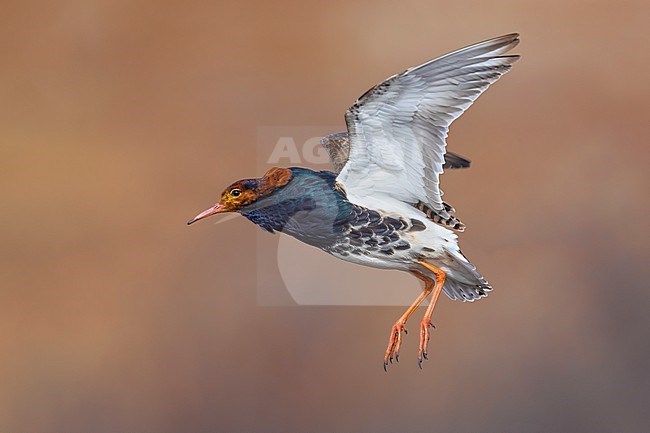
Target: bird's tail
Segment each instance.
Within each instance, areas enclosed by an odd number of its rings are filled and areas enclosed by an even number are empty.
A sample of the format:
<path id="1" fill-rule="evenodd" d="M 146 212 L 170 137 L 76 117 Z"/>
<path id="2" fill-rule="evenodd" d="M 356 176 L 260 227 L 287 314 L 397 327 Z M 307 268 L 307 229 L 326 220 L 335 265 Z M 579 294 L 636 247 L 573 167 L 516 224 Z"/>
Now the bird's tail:
<path id="1" fill-rule="evenodd" d="M 464 256 L 460 250 L 452 251 L 446 250 L 448 260 L 445 260 L 445 265 L 443 269 L 446 272 L 447 276 L 443 289 L 447 296 L 453 300 L 467 301 L 472 302 L 486 296 L 492 288 L 483 276 L 479 273 L 474 265 Z"/>

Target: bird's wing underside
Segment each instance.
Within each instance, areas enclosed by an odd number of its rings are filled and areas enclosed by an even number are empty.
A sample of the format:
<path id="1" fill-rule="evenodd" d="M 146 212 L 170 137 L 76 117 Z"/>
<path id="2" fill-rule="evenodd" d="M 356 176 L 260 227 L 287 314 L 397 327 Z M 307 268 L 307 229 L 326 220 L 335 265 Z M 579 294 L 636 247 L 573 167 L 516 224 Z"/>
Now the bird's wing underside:
<path id="1" fill-rule="evenodd" d="M 445 220 L 450 217 L 443 203 L 439 186 L 439 176 L 443 171 L 446 140 L 450 124 L 457 118 L 494 82 L 510 69 L 519 56 L 503 55 L 518 44 L 518 34 L 510 34 L 489 40 L 455 51 L 389 78 L 365 93 L 345 112 L 350 144 L 349 158 L 336 180 L 343 185 L 351 200 L 372 196 L 386 196 L 412 204 L 421 202 Z"/>
<path id="2" fill-rule="evenodd" d="M 339 173 L 347 162 L 349 157 L 350 147 L 350 140 L 347 132 L 333 133 L 322 138 L 320 143 L 328 152 L 332 164 L 336 172 Z M 443 169 L 453 169 L 466 168 L 470 167 L 471 161 L 459 155 L 449 152 L 445 152 L 444 159 Z"/>

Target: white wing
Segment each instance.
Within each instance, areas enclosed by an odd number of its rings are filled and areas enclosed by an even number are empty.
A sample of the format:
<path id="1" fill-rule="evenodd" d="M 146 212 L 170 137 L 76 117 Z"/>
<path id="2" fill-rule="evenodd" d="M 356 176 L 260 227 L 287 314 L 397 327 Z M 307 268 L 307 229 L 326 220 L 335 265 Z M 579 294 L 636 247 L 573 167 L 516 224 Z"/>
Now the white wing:
<path id="1" fill-rule="evenodd" d="M 510 69 L 519 56 L 502 56 L 519 43 L 518 34 L 510 34 L 473 45 L 448 54 L 394 76 L 366 92 L 346 113 L 346 120 L 351 142 L 350 158 L 336 180 L 344 186 L 351 200 L 364 201 L 363 197 L 377 197 L 384 196 L 413 204 L 421 202 L 443 216 L 449 216 L 445 210 L 439 185 L 439 176 L 443 170 L 447 134 L 450 124 L 457 118 L 494 82 Z"/>

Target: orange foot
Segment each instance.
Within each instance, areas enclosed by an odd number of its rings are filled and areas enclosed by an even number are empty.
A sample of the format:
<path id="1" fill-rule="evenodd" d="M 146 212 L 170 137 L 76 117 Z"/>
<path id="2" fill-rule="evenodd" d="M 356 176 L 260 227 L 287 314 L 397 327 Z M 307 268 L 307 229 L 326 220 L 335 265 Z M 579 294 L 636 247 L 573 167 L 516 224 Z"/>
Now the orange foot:
<path id="1" fill-rule="evenodd" d="M 435 328 L 435 326 L 425 317 L 420 326 L 420 338 L 418 356 L 418 365 L 421 370 L 423 360 L 428 360 L 428 345 L 430 338 L 430 334 L 429 327 Z"/>
<path id="2" fill-rule="evenodd" d="M 407 331 L 405 328 L 405 321 L 400 320 L 393 325 L 391 332 L 387 349 L 385 354 L 384 361 L 384 370 L 387 371 L 387 367 L 390 362 L 392 364 L 393 357 L 397 363 L 399 361 L 399 352 L 402 342 L 402 332 L 407 335 Z"/>

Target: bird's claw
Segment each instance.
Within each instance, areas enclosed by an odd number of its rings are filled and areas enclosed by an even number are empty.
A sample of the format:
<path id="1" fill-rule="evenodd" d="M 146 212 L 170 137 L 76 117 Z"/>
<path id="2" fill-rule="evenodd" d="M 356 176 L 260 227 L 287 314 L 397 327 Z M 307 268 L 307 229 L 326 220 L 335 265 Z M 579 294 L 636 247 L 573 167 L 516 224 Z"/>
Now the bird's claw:
<path id="1" fill-rule="evenodd" d="M 422 320 L 420 328 L 420 339 L 418 357 L 418 365 L 422 370 L 422 364 L 423 360 L 428 360 L 428 345 L 430 338 L 430 334 L 429 327 L 435 328 L 435 326 L 429 321 Z"/>
<path id="2" fill-rule="evenodd" d="M 384 360 L 384 370 L 388 371 L 387 370 L 388 364 L 393 364 L 393 358 L 395 358 L 395 363 L 399 362 L 399 352 L 402 342 L 402 332 L 407 333 L 405 328 L 405 324 L 401 322 L 397 322 L 392 327 L 388 345 L 385 355 Z"/>
<path id="3" fill-rule="evenodd" d="M 399 362 L 399 352 L 402 342 L 402 331 L 406 336 L 407 332 L 405 328 L 405 324 L 401 322 L 397 322 L 392 327 L 388 345 L 384 359 L 383 367 L 386 372 L 389 364 L 393 364 L 393 358 L 396 364 Z M 420 328 L 420 338 L 418 356 L 418 365 L 421 370 L 422 368 L 422 364 L 424 360 L 428 360 L 428 345 L 430 338 L 430 334 L 429 327 L 436 329 L 432 322 L 428 320 L 422 320 Z"/>

